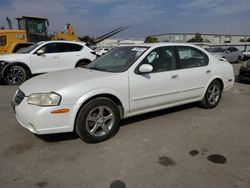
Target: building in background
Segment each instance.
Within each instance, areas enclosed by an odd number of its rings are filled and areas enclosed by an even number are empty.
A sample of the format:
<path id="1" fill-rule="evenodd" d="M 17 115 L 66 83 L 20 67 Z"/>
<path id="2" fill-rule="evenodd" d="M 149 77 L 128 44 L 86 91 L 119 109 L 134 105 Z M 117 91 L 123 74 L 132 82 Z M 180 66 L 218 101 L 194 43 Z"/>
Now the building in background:
<path id="1" fill-rule="evenodd" d="M 230 43 L 236 43 L 241 42 L 239 41 L 243 39 L 245 40 L 249 38 L 250 38 L 250 35 L 238 35 L 220 34 L 202 34 L 201 32 L 201 34 L 203 38 L 211 43 L 215 44 Z M 168 33 L 168 34 L 150 35 L 157 38 L 159 42 L 186 42 L 191 39 L 194 38 L 196 33 Z"/>
<path id="2" fill-rule="evenodd" d="M 98 46 L 113 46 L 111 47 L 120 46 L 131 45 L 136 44 L 140 44 L 144 43 L 144 39 L 141 39 L 137 40 L 132 38 L 127 40 L 119 39 L 106 39 L 103 41 L 99 43 L 98 42 Z"/>

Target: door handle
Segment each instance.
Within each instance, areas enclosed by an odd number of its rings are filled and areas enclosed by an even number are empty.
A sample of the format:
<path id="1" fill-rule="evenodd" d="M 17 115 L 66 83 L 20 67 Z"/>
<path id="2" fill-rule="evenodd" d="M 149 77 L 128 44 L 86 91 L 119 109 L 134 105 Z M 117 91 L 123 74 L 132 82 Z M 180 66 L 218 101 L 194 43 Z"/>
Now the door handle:
<path id="1" fill-rule="evenodd" d="M 172 75 L 171 78 L 174 79 L 178 77 L 178 75 Z"/>
<path id="2" fill-rule="evenodd" d="M 207 70 L 206 73 L 210 73 L 211 71 L 212 70 Z"/>

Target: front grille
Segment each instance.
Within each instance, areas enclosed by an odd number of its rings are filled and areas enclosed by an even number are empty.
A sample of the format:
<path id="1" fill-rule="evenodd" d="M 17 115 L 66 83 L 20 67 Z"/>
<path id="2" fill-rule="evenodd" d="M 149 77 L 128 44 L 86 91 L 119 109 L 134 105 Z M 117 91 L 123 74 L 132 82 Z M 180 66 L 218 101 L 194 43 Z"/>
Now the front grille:
<path id="1" fill-rule="evenodd" d="M 25 97 L 25 94 L 19 89 L 18 89 L 15 95 L 13 100 L 16 105 L 18 105 L 22 102 Z"/>

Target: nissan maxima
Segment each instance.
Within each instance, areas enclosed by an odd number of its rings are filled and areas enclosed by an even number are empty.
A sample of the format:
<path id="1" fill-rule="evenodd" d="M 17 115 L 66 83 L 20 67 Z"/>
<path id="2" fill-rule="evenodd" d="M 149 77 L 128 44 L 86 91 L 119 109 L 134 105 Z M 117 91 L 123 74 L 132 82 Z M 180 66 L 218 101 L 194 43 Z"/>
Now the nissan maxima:
<path id="1" fill-rule="evenodd" d="M 36 134 L 45 134 L 67 132 L 75 131 L 81 139 L 87 142 L 98 142 L 106 140 L 116 134 L 119 129 L 119 123 L 121 119 L 166 108 L 193 102 L 199 102 L 201 107 L 209 109 L 217 106 L 221 98 L 223 92 L 233 87 L 234 81 L 234 77 L 232 65 L 225 60 L 219 60 L 208 52 L 201 48 L 190 44 L 166 43 L 160 43 L 156 44 L 145 44 L 134 46 L 127 46 L 115 48 L 106 54 L 97 59 L 84 68 L 79 67 L 72 69 L 45 74 L 31 79 L 22 84 L 17 90 L 14 96 L 12 103 L 17 121 L 24 127 Z"/>

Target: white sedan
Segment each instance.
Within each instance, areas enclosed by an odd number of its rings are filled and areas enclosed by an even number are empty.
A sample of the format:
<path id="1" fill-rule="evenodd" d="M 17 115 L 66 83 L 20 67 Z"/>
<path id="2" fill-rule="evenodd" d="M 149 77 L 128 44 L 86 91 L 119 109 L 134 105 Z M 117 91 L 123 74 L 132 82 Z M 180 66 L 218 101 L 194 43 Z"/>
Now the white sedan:
<path id="1" fill-rule="evenodd" d="M 24 127 L 36 134 L 45 134 L 75 131 L 81 138 L 87 142 L 99 142 L 107 139 L 113 136 L 119 129 L 119 125 L 120 119 L 183 104 L 199 101 L 200 105 L 205 108 L 214 108 L 220 101 L 222 92 L 233 87 L 234 81 L 234 77 L 232 65 L 225 61 L 221 61 L 203 49 L 193 45 L 188 44 L 166 43 L 159 43 L 157 44 L 145 44 L 134 46 L 119 47 L 112 50 L 105 55 L 97 59 L 85 68 L 78 68 L 50 73 L 33 78 L 22 84 L 16 92 L 12 102 L 18 122 Z"/>

